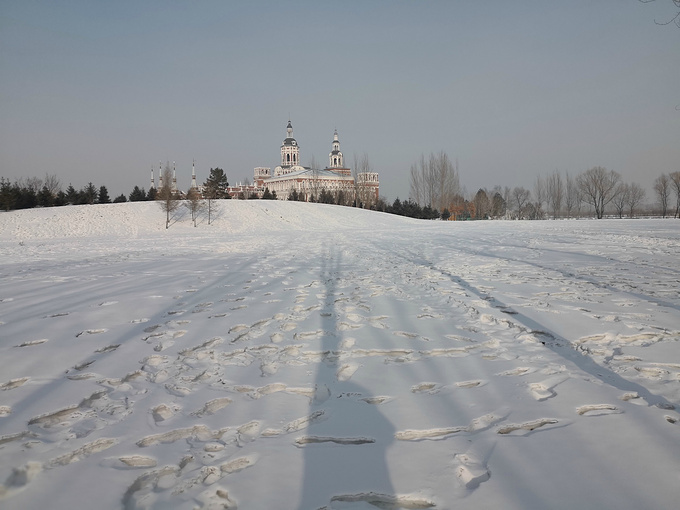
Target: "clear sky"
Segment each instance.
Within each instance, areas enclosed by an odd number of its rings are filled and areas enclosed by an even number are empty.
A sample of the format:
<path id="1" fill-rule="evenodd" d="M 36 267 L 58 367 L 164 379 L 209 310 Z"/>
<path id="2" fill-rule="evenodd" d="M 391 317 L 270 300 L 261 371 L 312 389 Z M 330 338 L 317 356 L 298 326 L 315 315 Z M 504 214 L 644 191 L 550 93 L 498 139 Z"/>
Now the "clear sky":
<path id="1" fill-rule="evenodd" d="M 680 28 L 657 25 L 676 14 L 670 0 L 642 3 L 637 0 L 503 1 L 353 0 L 333 1 L 60 1 L 0 0 L 0 176 L 11 179 L 58 174 L 64 186 L 106 185 L 111 196 L 130 192 L 135 184 L 148 189 L 151 166 L 176 161 L 179 187 L 188 189 L 193 158 L 200 183 L 214 166 L 224 168 L 231 184 L 252 177 L 253 166 L 277 166 L 287 121 L 291 119 L 303 162 L 326 165 L 335 128 L 347 163 L 366 152 L 374 170 L 380 173 L 381 193 L 389 199 L 409 197 L 409 168 L 423 154 L 444 151 L 459 164 L 461 182 L 469 193 L 493 185 L 532 187 L 536 176 L 559 170 L 575 175 L 593 166 L 604 166 L 649 189 L 658 174 L 680 170 Z"/>

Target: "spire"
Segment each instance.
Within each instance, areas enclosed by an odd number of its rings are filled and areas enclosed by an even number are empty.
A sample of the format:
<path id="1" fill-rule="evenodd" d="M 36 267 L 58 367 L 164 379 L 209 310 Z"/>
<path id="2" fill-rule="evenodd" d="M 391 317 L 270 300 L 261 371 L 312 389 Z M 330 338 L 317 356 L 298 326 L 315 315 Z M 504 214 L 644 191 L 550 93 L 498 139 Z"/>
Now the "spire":
<path id="1" fill-rule="evenodd" d="M 155 188 L 154 177 L 154 168 L 152 164 L 151 171 L 151 176 L 150 189 L 151 189 Z"/>
<path id="2" fill-rule="evenodd" d="M 162 163 L 163 162 L 159 161 L 159 189 L 162 188 L 163 188 L 163 176 L 162 167 Z"/>
<path id="3" fill-rule="evenodd" d="M 176 168 L 174 160 L 173 163 L 173 171 L 172 186 L 172 190 L 173 192 L 177 191 L 176 171 Z"/>
<path id="4" fill-rule="evenodd" d="M 197 187 L 195 169 L 195 160 L 192 160 L 192 175 L 191 188 L 192 188 L 196 189 Z"/>

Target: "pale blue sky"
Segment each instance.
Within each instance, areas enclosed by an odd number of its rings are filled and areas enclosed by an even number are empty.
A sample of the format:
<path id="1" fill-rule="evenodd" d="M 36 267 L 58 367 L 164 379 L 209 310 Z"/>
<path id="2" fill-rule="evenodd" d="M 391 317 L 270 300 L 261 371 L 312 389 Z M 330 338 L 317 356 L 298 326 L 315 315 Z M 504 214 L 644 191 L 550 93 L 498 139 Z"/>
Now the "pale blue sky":
<path id="1" fill-rule="evenodd" d="M 575 175 L 595 165 L 619 171 L 627 182 L 637 182 L 648 188 L 661 172 L 680 171 L 680 28 L 654 24 L 674 15 L 670 0 L 643 4 L 636 0 L 550 1 L 196 1 L 60 1 L 0 0 L 0 175 L 11 179 L 57 173 L 64 185 L 106 184 L 111 195 L 128 194 L 136 184 L 148 188 L 151 165 L 176 160 L 180 188 L 189 187 L 192 158 L 196 160 L 198 180 L 204 182 L 210 167 L 224 167 L 231 184 L 252 176 L 253 166 L 276 166 L 289 116 L 306 165 L 312 159 L 325 166 L 336 127 L 347 162 L 365 152 L 380 175 L 381 192 L 391 200 L 409 196 L 408 169 L 424 153 L 444 151 L 459 164 L 461 181 L 469 193 L 495 185 L 532 187 L 535 177 L 558 169 Z"/>

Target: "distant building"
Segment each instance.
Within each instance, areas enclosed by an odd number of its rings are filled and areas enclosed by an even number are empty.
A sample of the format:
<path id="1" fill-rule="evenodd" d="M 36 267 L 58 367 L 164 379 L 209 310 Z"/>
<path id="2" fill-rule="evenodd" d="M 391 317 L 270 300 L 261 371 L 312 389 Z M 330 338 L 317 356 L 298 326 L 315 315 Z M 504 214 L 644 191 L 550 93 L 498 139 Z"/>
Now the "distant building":
<path id="1" fill-rule="evenodd" d="M 294 191 L 301 200 L 308 201 L 318 197 L 324 190 L 336 199 L 341 199 L 346 203 L 351 203 L 356 199 L 367 206 L 373 203 L 379 198 L 379 180 L 377 172 L 365 172 L 357 174 L 357 179 L 353 178 L 351 169 L 345 166 L 337 131 L 335 131 L 329 156 L 329 165 L 323 169 L 305 167 L 300 164 L 300 147 L 293 135 L 292 125 L 289 120 L 286 130 L 286 136 L 281 146 L 281 161 L 272 174 L 269 167 L 254 167 L 254 184 L 249 186 L 233 186 L 228 191 L 236 198 L 242 193 L 256 194 L 260 198 L 267 188 L 281 200 L 286 200 Z"/>
<path id="2" fill-rule="evenodd" d="M 280 200 L 286 200 L 294 193 L 303 201 L 318 200 L 323 191 L 337 203 L 351 204 L 356 202 L 367 208 L 379 199 L 379 178 L 377 172 L 362 172 L 356 174 L 356 181 L 350 168 L 345 166 L 337 131 L 334 132 L 328 166 L 323 169 L 305 167 L 300 164 L 300 147 L 293 135 L 292 125 L 289 120 L 286 130 L 286 137 L 281 146 L 281 164 L 276 166 L 272 175 L 270 167 L 255 167 L 253 183 L 232 185 L 227 190 L 231 198 L 249 198 L 254 196 L 261 198 L 267 189 Z M 192 163 L 191 187 L 203 193 L 203 186 L 196 183 L 195 163 Z M 171 187 L 174 192 L 183 197 L 185 194 L 177 188 L 175 165 L 173 161 L 173 170 Z M 159 176 L 157 190 L 163 187 L 161 164 L 159 162 Z M 150 188 L 156 188 L 152 166 Z"/>

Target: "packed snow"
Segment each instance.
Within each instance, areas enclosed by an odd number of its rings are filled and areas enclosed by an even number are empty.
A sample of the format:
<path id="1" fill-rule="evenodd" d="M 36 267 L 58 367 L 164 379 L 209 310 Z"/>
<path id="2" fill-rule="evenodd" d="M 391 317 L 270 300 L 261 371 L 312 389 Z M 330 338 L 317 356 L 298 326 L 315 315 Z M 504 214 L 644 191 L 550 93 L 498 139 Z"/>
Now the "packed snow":
<path id="1" fill-rule="evenodd" d="M 183 212 L 166 231 L 164 212 L 152 202 L 25 210 L 0 214 L 0 501 L 2 509 L 329 509 L 337 510 L 421 508 L 455 509 L 606 509 L 677 508 L 680 492 L 680 224 L 674 220 L 607 220 L 448 222 L 415 220 L 374 212 L 320 204 L 221 200 L 211 225 L 203 217 L 195 228 Z"/>

